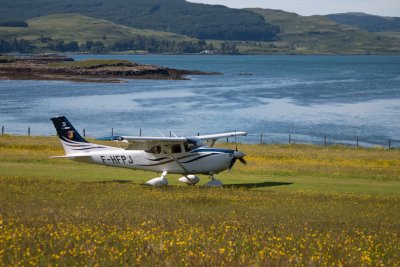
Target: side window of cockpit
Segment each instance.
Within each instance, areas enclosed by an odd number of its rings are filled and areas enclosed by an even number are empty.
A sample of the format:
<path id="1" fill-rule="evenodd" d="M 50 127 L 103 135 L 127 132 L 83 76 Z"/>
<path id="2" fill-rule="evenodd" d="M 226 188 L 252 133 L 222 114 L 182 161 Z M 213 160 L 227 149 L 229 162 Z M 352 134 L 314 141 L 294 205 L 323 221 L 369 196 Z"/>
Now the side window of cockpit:
<path id="1" fill-rule="evenodd" d="M 183 152 L 181 150 L 181 145 L 179 144 L 175 144 L 171 146 L 171 153 L 179 153 Z"/>
<path id="2" fill-rule="evenodd" d="M 150 153 L 156 154 L 160 154 L 161 152 L 161 146 L 157 145 L 158 146 L 154 146 L 147 150 L 145 150 L 145 152 Z"/>
<path id="3" fill-rule="evenodd" d="M 194 149 L 196 146 L 194 143 L 190 142 L 185 142 L 184 145 L 185 151 L 188 152 Z"/>

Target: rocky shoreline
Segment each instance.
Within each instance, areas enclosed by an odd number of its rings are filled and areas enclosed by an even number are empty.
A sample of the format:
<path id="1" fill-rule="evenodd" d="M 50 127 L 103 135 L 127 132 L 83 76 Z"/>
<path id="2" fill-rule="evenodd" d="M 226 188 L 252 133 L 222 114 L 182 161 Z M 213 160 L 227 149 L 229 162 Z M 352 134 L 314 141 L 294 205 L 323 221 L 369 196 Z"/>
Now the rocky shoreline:
<path id="1" fill-rule="evenodd" d="M 187 75 L 216 75 L 221 73 L 209 72 L 205 72 L 194 70 L 185 70 L 169 68 L 160 66 L 140 64 L 124 60 L 97 60 L 75 61 L 71 58 L 58 55 L 39 55 L 41 56 L 13 57 L 0 56 L 0 80 L 57 80 L 81 82 L 101 82 L 112 83 L 121 82 L 125 79 L 151 79 L 174 80 L 185 80 Z"/>

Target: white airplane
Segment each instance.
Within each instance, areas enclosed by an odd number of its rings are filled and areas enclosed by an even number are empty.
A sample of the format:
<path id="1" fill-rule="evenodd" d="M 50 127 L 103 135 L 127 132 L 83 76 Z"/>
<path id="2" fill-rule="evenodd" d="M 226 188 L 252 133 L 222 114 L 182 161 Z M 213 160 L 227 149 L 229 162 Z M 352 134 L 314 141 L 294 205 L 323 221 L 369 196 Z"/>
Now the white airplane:
<path id="1" fill-rule="evenodd" d="M 178 174 L 184 175 L 178 181 L 191 185 L 197 184 L 200 179 L 196 174 L 200 174 L 209 175 L 211 180 L 204 186 L 222 186 L 222 182 L 216 179 L 214 175 L 230 168 L 231 170 L 237 159 L 246 165 L 244 158 L 245 154 L 236 150 L 217 148 L 212 147 L 218 139 L 232 137 L 248 135 L 246 132 L 235 132 L 189 137 L 152 137 L 130 136 L 114 136 L 107 138 L 102 138 L 98 140 L 108 140 L 121 141 L 127 143 L 127 148 L 121 148 L 96 144 L 86 141 L 75 129 L 65 116 L 51 118 L 66 154 L 65 156 L 56 156 L 53 158 L 67 158 L 75 161 L 102 165 L 135 169 L 163 173 L 160 177 L 149 180 L 146 184 L 154 186 L 163 186 L 168 184 L 166 177 L 167 173 Z M 210 142 L 210 146 L 206 146 L 203 141 Z"/>

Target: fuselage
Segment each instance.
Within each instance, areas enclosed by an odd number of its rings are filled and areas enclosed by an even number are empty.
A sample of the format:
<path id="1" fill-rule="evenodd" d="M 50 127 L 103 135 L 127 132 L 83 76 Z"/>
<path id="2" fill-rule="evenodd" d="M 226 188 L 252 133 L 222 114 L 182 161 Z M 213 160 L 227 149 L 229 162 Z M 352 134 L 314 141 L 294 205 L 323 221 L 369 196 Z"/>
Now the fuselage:
<path id="1" fill-rule="evenodd" d="M 93 151 L 88 152 L 85 156 L 80 155 L 76 157 L 70 154 L 69 158 L 76 161 L 115 167 L 119 167 L 157 172 L 165 172 L 179 174 L 215 174 L 228 169 L 234 156 L 235 151 L 228 149 L 204 147 L 200 147 L 188 152 L 166 154 L 162 153 L 157 154 L 153 153 L 149 153 L 143 150 L 127 150 L 118 148 L 105 150 Z"/>

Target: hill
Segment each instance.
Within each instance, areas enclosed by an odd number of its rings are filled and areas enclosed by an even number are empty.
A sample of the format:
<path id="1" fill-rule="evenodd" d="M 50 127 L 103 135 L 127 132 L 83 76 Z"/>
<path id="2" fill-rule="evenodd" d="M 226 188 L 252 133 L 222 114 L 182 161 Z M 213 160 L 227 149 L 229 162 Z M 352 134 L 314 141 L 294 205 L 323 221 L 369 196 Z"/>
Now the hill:
<path id="1" fill-rule="evenodd" d="M 197 53 L 207 50 L 223 54 L 343 54 L 393 54 L 400 53 L 400 48 L 398 44 L 400 40 L 400 32 L 385 32 L 373 33 L 362 30 L 354 26 L 341 24 L 322 16 L 303 16 L 279 10 L 261 9 L 249 9 L 248 12 L 256 12 L 264 17 L 266 21 L 279 26 L 281 30 L 276 41 L 241 41 L 201 40 L 178 34 L 167 32 L 142 29 L 124 26 L 102 19 L 97 19 L 77 14 L 61 14 L 37 17 L 22 23 L 15 22 L 13 27 L 0 27 L 0 52 L 47 52 L 51 51 L 60 52 L 81 52 L 100 53 L 125 51 L 143 51 L 153 53 Z"/>
<path id="2" fill-rule="evenodd" d="M 294 53 L 317 54 L 325 53 L 352 54 L 385 53 L 399 53 L 400 51 L 398 44 L 399 39 L 395 36 L 381 35 L 361 30 L 354 26 L 341 24 L 323 16 L 304 16 L 279 10 L 265 9 L 248 9 L 264 16 L 265 20 L 270 23 L 279 26 L 281 31 L 278 35 L 281 42 L 276 44 L 277 49 Z"/>
<path id="3" fill-rule="evenodd" d="M 119 40 L 131 38 L 134 36 L 145 36 L 151 38 L 156 38 L 173 41 L 191 41 L 196 40 L 186 36 L 165 32 L 140 29 L 122 26 L 105 20 L 100 20 L 76 14 L 60 14 L 54 15 L 44 16 L 31 19 L 27 21 L 29 27 L 0 27 L 0 39 L 6 39 L 23 38 L 31 42 L 35 45 L 40 46 L 44 44 L 40 38 L 50 38 L 54 40 L 75 41 L 82 43 L 89 40 L 94 41 L 102 41 L 105 45 L 109 45 Z"/>
<path id="4" fill-rule="evenodd" d="M 339 14 L 334 14 L 326 15 L 326 17 L 339 23 L 344 24 L 355 26 L 361 29 L 371 32 L 400 32 L 400 17 L 386 17 L 371 15 L 363 13 L 343 13 Z"/>
<path id="5" fill-rule="evenodd" d="M 172 32 L 200 39 L 235 40 L 249 40 L 264 41 L 275 40 L 279 28 L 265 22 L 264 18 L 258 14 L 245 10 L 233 9 L 222 6 L 218 6 L 190 3 L 183 0 L 117 0 L 113 1 L 99 0 L 27 0 L 1 0 L 0 5 L 0 23 L 24 21 L 37 17 L 55 14 L 75 13 L 99 19 L 104 19 L 121 25 L 143 29 L 151 29 L 161 31 Z"/>
<path id="6" fill-rule="evenodd" d="M 83 52 L 102 53 L 112 51 L 120 51 L 141 50 L 151 52 L 163 53 L 167 52 L 174 53 L 183 53 L 198 52 L 207 48 L 205 42 L 199 42 L 199 40 L 185 36 L 172 33 L 140 29 L 118 25 L 108 21 L 96 19 L 76 14 L 62 14 L 58 15 L 52 15 L 35 18 L 27 21 L 28 27 L 0 27 L 0 52 L 47 52 L 51 51 L 62 52 L 75 52 L 79 51 Z"/>
<path id="7" fill-rule="evenodd" d="M 102 41 L 108 44 L 118 40 L 130 38 L 133 36 L 143 36 L 156 38 L 160 38 L 165 40 L 182 41 L 192 41 L 195 39 L 182 35 L 180 35 L 167 32 L 140 29 L 118 25 L 109 21 L 96 19 L 76 14 L 63 14 L 59 15 L 51 15 L 44 17 L 39 17 L 29 20 L 28 21 L 29 28 L 37 30 L 50 36 L 54 39 L 62 39 L 68 41 L 74 40 L 80 43 L 87 40 L 98 41 Z"/>

